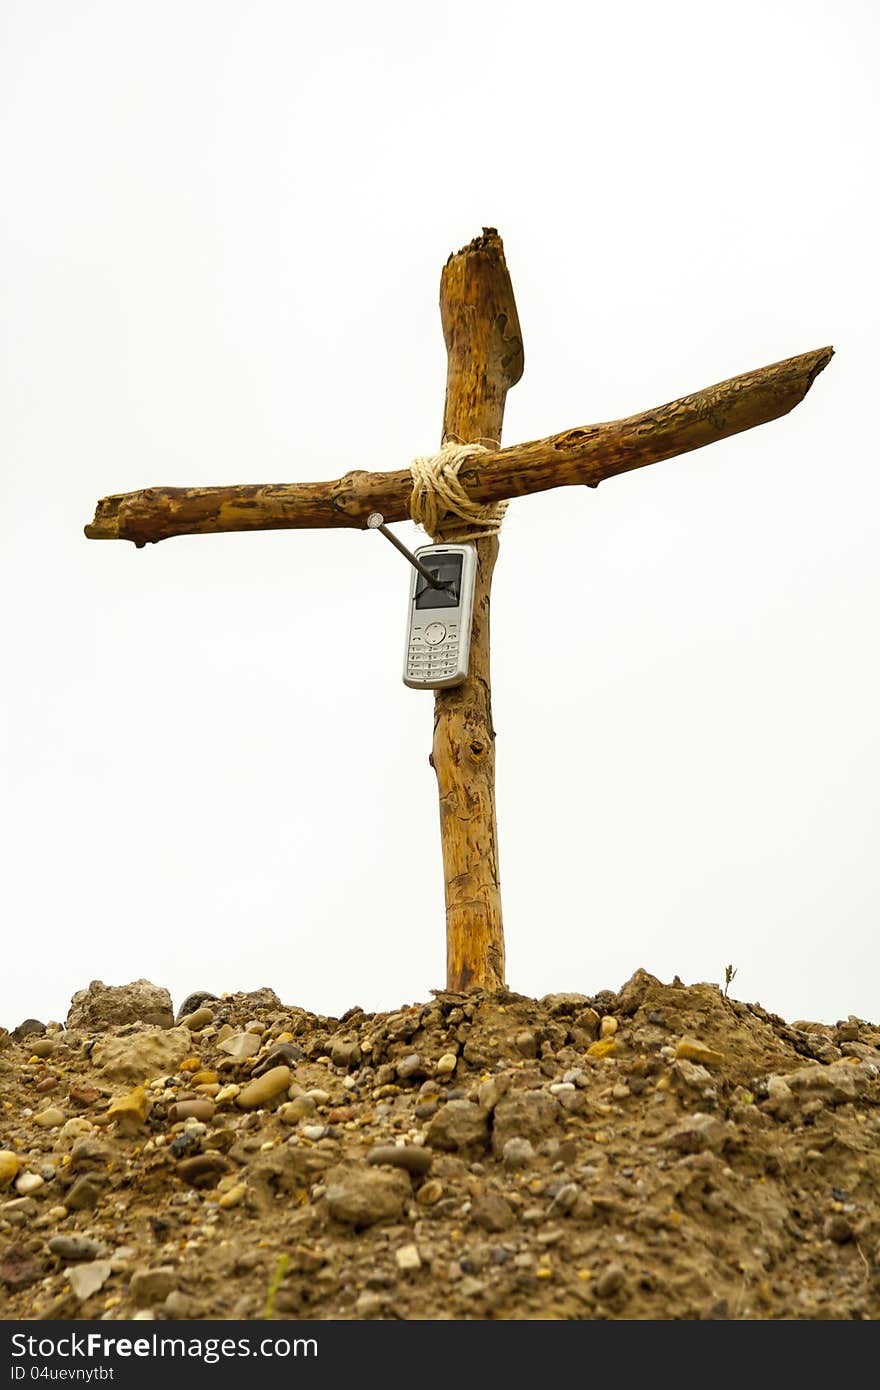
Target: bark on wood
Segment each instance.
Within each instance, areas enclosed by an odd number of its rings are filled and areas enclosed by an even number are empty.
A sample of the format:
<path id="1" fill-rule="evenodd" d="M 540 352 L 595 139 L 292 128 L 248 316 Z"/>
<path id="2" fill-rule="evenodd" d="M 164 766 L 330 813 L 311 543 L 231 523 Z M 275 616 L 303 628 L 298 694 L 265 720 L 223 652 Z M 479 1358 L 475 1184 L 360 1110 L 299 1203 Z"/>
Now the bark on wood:
<path id="1" fill-rule="evenodd" d="M 576 428 L 544 439 L 500 449 L 460 475 L 474 501 L 488 502 L 569 485 L 597 486 L 604 479 L 682 454 L 784 416 L 799 403 L 834 354 L 829 346 L 739 376 L 626 419 Z M 186 488 L 157 487 L 103 498 L 84 534 L 91 539 L 126 539 L 139 546 L 178 535 L 257 530 L 364 526 L 370 511 L 380 511 L 389 523 L 408 518 L 412 480 L 408 469 L 391 472 L 352 471 L 335 481 Z M 449 437 L 460 438 L 471 414 L 481 442 L 493 439 L 490 416 L 501 400 L 499 382 L 515 383 L 522 371 L 522 352 L 517 321 L 501 311 L 489 336 L 486 380 L 477 384 L 461 366 L 450 370 L 447 391 Z M 477 306 L 466 301 L 474 286 L 468 278 L 461 285 L 463 311 L 452 342 L 462 344 Z M 451 259 L 443 275 L 449 280 L 457 258 Z"/>
<path id="2" fill-rule="evenodd" d="M 438 781 L 446 905 L 447 989 L 455 991 L 473 988 L 498 989 L 504 985 L 505 963 L 495 804 L 495 739 L 491 709 L 489 626 L 491 581 L 498 550 L 498 537 L 477 541 L 478 562 L 468 679 L 454 689 L 436 692 L 432 761 Z M 506 395 L 523 373 L 523 353 L 518 318 L 501 242 L 494 230 L 485 229 L 483 235 L 448 260 L 441 277 L 440 309 L 449 362 L 442 439 L 497 448 L 500 439 Z"/>

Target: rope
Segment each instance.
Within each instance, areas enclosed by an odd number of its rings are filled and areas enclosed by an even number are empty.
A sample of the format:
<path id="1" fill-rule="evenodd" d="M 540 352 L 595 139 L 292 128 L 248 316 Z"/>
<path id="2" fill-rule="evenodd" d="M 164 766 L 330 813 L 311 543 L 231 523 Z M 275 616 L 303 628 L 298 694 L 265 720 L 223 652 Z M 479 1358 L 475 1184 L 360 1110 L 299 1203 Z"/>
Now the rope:
<path id="1" fill-rule="evenodd" d="M 508 504 L 507 500 L 483 505 L 473 502 L 459 480 L 458 473 L 463 467 L 490 451 L 480 444 L 464 444 L 449 441 L 435 455 L 416 457 L 410 465 L 413 483 L 410 505 L 410 515 L 433 539 L 452 542 L 486 538 L 499 532 Z"/>

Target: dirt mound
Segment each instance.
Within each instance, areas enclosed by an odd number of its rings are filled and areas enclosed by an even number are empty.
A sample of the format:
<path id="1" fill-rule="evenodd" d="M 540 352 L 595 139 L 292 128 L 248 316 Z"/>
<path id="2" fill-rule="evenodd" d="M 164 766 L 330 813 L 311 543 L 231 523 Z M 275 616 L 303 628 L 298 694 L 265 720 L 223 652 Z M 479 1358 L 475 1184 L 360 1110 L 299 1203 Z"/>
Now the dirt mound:
<path id="1" fill-rule="evenodd" d="M 274 992 L 191 997 L 174 1026 L 122 1021 L 81 992 L 70 1025 L 36 1023 L 0 1036 L 0 1272 L 8 1319 L 127 1318 L 679 1319 L 878 1318 L 880 1302 L 880 1027 L 852 1017 L 833 1026 L 784 1020 L 726 996 L 714 984 L 666 985 L 639 970 L 617 993 L 549 995 L 538 1001 L 514 994 L 435 994 L 431 1001 L 372 1016 L 355 1007 L 338 1020 L 281 1004 Z"/>

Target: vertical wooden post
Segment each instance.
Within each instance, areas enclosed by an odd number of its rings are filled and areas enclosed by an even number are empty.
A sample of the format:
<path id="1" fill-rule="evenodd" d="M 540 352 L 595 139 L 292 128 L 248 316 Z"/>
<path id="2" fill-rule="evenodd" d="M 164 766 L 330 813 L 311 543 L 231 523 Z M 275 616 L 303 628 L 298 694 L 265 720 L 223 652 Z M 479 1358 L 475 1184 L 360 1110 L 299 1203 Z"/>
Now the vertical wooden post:
<path id="1" fill-rule="evenodd" d="M 497 536 L 477 542 L 478 562 L 468 680 L 458 687 L 436 693 L 432 760 L 438 783 L 446 903 L 447 989 L 501 988 L 506 975 L 499 874 L 494 780 L 495 738 L 491 709 L 489 608 L 492 575 L 498 551 Z M 491 449 L 499 446 L 507 390 L 522 377 L 523 351 L 516 306 L 500 237 L 494 229 L 484 229 L 483 234 L 448 260 L 441 277 L 440 310 L 449 361 L 442 442 L 480 443 Z M 468 473 L 463 469 L 460 478 L 467 489 Z"/>

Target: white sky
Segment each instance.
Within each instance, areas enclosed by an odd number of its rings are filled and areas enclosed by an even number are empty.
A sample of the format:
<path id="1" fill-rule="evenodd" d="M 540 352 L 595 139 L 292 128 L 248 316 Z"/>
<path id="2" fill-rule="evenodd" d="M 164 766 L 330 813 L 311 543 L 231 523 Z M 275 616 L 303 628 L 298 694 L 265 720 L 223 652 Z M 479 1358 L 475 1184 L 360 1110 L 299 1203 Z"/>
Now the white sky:
<path id="1" fill-rule="evenodd" d="M 445 984 L 443 898 L 435 783 L 429 765 L 433 696 L 404 688 L 400 674 L 409 570 L 377 535 L 331 530 L 175 539 L 144 550 L 82 537 L 99 496 L 144 486 L 330 479 L 352 467 L 399 468 L 438 445 L 446 367 L 436 299 L 443 260 L 489 224 L 503 235 L 521 318 L 527 369 L 508 399 L 504 439 L 510 443 L 648 408 L 738 373 L 832 342 L 838 355 L 787 419 L 589 490 L 561 489 L 512 504 L 493 587 L 493 658 L 502 879 L 510 986 L 525 993 L 616 988 L 639 966 L 689 983 L 739 969 L 731 992 L 793 1018 L 878 1017 L 878 503 L 876 443 L 878 8 L 866 1 L 744 0 L 734 8 L 695 3 L 305 4 L 258 0 L 6 0 L 0 12 L 3 568 L 6 721 L 0 1022 L 63 1016 L 75 988 L 148 976 L 173 992 L 274 987 L 285 1000 L 321 1011 L 398 1006 Z"/>

